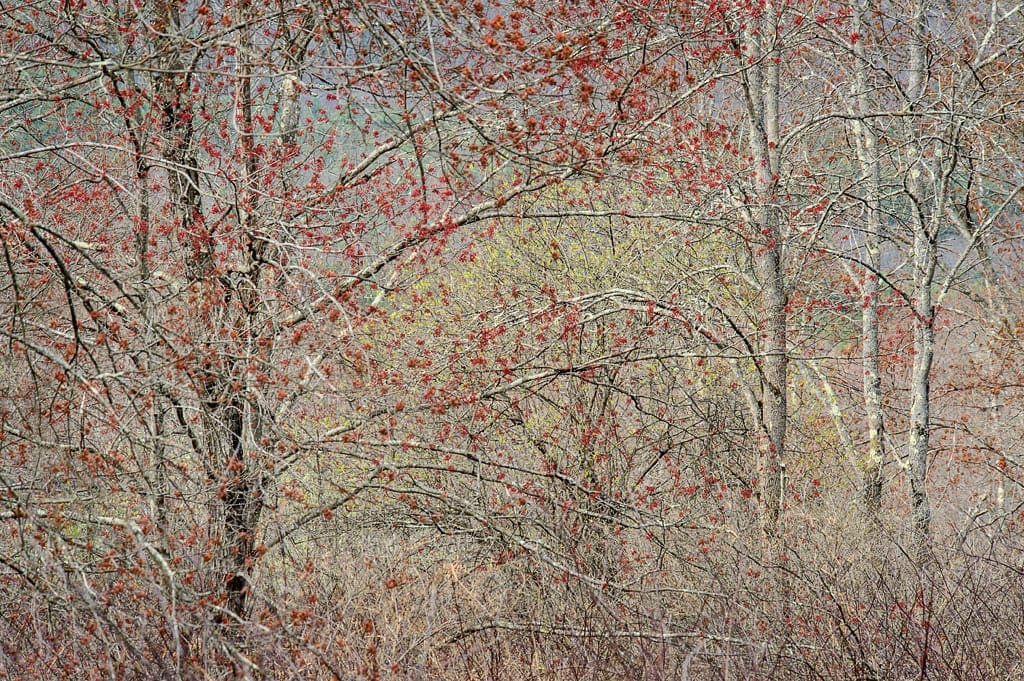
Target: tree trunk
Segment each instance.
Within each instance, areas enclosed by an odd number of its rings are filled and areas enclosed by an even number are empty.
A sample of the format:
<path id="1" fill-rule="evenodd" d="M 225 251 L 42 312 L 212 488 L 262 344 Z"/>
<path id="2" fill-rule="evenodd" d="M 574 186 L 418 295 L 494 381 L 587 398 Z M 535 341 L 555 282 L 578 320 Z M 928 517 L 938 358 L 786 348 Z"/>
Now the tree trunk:
<path id="1" fill-rule="evenodd" d="M 751 55 L 751 65 L 744 73 L 743 82 L 749 128 L 749 145 L 756 172 L 756 204 L 750 208 L 751 225 L 759 234 L 757 241 L 757 273 L 760 286 L 760 305 L 763 323 L 759 336 L 762 423 L 765 429 L 761 455 L 761 497 L 765 512 L 765 529 L 767 534 L 774 535 L 783 506 L 786 434 L 787 429 L 788 329 L 787 307 L 788 294 L 785 280 L 781 210 L 778 204 L 779 139 L 779 51 L 777 43 L 776 8 L 770 2 L 764 12 L 759 26 L 746 32 L 744 39 Z"/>
<path id="2" fill-rule="evenodd" d="M 879 364 L 879 278 L 881 263 L 882 222 L 880 218 L 881 178 L 877 135 L 866 117 L 870 111 L 868 67 L 865 44 L 872 7 L 870 0 L 858 0 L 854 5 L 853 19 L 855 32 L 863 38 L 853 43 L 855 59 L 855 127 L 858 160 L 866 179 L 865 198 L 867 209 L 865 236 L 866 264 L 868 270 L 863 286 L 862 333 L 863 390 L 868 432 L 868 442 L 863 464 L 863 486 L 865 502 L 870 513 L 876 515 L 880 511 L 883 493 L 883 471 L 885 451 L 880 369 Z"/>
<path id="3" fill-rule="evenodd" d="M 924 562 L 929 552 L 930 534 L 930 505 L 926 487 L 930 444 L 930 382 L 934 345 L 934 309 L 932 292 L 937 254 L 935 221 L 939 218 L 934 187 L 929 188 L 927 180 L 929 170 L 924 147 L 922 123 L 916 115 L 908 118 L 909 131 L 908 140 L 909 169 L 907 182 L 912 205 L 913 251 L 912 259 L 913 275 L 914 354 L 911 378 L 911 400 L 908 478 L 915 554 L 920 562 Z M 917 0 L 914 5 L 910 33 L 910 55 L 907 106 L 913 112 L 919 113 L 928 78 L 928 58 L 926 12 L 926 0 Z"/>
<path id="4" fill-rule="evenodd" d="M 210 483 L 221 490 L 211 504 L 211 540 L 224 548 L 214 570 L 222 580 L 225 608 L 232 618 L 244 619 L 250 584 L 249 576 L 262 506 L 258 478 L 244 445 L 249 405 L 245 397 L 245 362 L 251 351 L 256 305 L 261 241 L 253 239 L 257 205 L 252 187 L 257 161 L 252 138 L 253 125 L 250 58 L 251 48 L 248 31 L 240 29 L 237 49 L 235 119 L 239 132 L 238 150 L 244 170 L 236 213 L 246 236 L 251 240 L 247 263 L 238 280 L 228 280 L 216 271 L 213 254 L 214 236 L 204 218 L 192 120 L 196 113 L 189 97 L 190 84 L 174 43 L 182 31 L 177 10 L 170 2 L 160 5 L 163 28 L 161 51 L 169 57 L 155 78 L 166 144 L 164 154 L 170 166 L 168 190 L 176 216 L 178 241 L 184 246 L 186 275 L 195 292 L 195 318 L 210 339 L 198 373 L 204 429 L 203 451 L 194 453 L 204 460 Z M 232 325 L 233 347 L 224 348 L 218 332 L 226 325 Z M 239 9 L 239 21 L 244 25 L 249 6 L 244 4 Z"/>

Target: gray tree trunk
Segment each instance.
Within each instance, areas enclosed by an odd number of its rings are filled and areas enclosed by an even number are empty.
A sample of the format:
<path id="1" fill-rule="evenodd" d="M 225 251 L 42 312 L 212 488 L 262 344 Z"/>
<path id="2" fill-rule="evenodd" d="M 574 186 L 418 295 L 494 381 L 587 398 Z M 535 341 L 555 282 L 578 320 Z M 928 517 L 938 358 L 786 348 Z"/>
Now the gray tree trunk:
<path id="1" fill-rule="evenodd" d="M 755 205 L 750 208 L 751 226 L 761 234 L 756 247 L 759 254 L 756 264 L 757 276 L 761 288 L 760 302 L 763 324 L 759 334 L 762 424 L 765 430 L 761 456 L 761 497 L 765 512 L 765 526 L 767 534 L 774 534 L 783 507 L 786 436 L 787 432 L 788 326 L 787 310 L 788 292 L 785 280 L 781 208 L 778 204 L 779 142 L 779 52 L 777 44 L 777 20 L 775 7 L 769 2 L 758 26 L 748 29 L 745 38 L 753 63 L 745 73 L 743 82 L 749 128 L 749 145 L 756 171 L 756 188 Z"/>
<path id="2" fill-rule="evenodd" d="M 908 169 L 907 184 L 912 205 L 913 252 L 912 257 L 913 291 L 913 343 L 914 353 L 911 377 L 911 404 L 908 461 L 908 477 L 912 526 L 916 555 L 922 563 L 929 553 L 931 514 L 927 485 L 930 444 L 930 379 L 934 350 L 934 310 L 932 286 L 935 278 L 937 251 L 935 222 L 940 216 L 935 207 L 936 197 L 934 183 L 929 183 L 930 164 L 927 159 L 922 124 L 917 116 L 909 116 L 908 121 Z M 910 24 L 907 99 L 907 108 L 912 112 L 920 112 L 928 78 L 927 0 L 915 0 Z"/>

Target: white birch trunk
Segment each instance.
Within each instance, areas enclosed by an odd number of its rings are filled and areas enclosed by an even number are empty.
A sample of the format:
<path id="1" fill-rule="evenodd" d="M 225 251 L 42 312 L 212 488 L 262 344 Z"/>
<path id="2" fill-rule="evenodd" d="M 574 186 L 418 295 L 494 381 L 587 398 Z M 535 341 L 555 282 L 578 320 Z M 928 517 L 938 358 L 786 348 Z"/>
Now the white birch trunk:
<path id="1" fill-rule="evenodd" d="M 881 507 L 883 488 L 882 474 L 884 463 L 884 424 L 879 363 L 879 276 L 881 265 L 882 222 L 880 218 L 881 178 L 877 135 L 866 118 L 871 108 L 865 41 L 868 35 L 868 23 L 872 6 L 870 0 L 856 0 L 853 15 L 854 29 L 862 38 L 853 45 L 855 60 L 855 125 L 858 159 L 865 178 L 865 199 L 867 210 L 865 241 L 867 273 L 863 287 L 862 332 L 863 392 L 868 431 L 868 443 L 862 466 L 865 503 L 871 513 L 877 514 Z"/>

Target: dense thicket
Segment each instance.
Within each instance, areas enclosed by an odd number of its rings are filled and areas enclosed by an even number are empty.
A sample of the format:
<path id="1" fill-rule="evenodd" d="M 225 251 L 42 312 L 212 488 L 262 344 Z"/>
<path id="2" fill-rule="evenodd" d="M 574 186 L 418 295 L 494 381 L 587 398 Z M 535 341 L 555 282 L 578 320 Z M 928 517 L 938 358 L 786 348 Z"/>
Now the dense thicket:
<path id="1" fill-rule="evenodd" d="M 77 0 L 0 5 L 0 342 L 0 669 L 16 678 L 632 678 L 1013 678 L 1022 674 L 1019 412 L 1021 402 L 1021 228 L 1024 6 L 1006 3 L 752 2 L 462 0 L 282 3 Z"/>

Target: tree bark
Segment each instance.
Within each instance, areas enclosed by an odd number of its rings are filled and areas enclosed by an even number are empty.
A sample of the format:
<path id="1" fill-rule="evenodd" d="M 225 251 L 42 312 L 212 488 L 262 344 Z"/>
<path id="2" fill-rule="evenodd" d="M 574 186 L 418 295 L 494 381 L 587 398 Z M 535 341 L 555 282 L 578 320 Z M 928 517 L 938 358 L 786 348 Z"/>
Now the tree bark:
<path id="1" fill-rule="evenodd" d="M 867 208 L 865 242 L 867 271 L 862 289 L 862 341 L 863 391 L 868 433 L 868 443 L 863 462 L 863 494 L 869 512 L 875 515 L 880 511 L 883 495 L 884 437 L 885 427 L 882 409 L 881 379 L 879 364 L 879 277 L 881 265 L 882 222 L 880 216 L 881 190 L 881 177 L 877 135 L 866 117 L 870 111 L 868 67 L 865 45 L 872 6 L 870 0 L 855 0 L 853 13 L 854 31 L 862 37 L 853 44 L 855 76 L 854 115 L 858 160 L 866 182 L 864 197 Z"/>
<path id="2" fill-rule="evenodd" d="M 913 250 L 912 257 L 913 279 L 913 342 L 914 352 L 911 379 L 911 400 L 908 477 L 914 550 L 919 562 L 925 562 L 929 553 L 931 513 L 927 487 L 927 480 L 930 448 L 930 379 L 934 350 L 934 322 L 935 314 L 932 291 L 937 257 L 935 221 L 940 216 L 934 205 L 936 198 L 934 187 L 929 188 L 927 178 L 930 169 L 926 159 L 923 124 L 918 116 L 909 116 L 908 152 L 909 162 L 907 184 L 912 205 Z M 917 0 L 914 5 L 910 29 L 907 98 L 907 108 L 912 112 L 920 112 L 927 84 L 928 61 L 926 0 Z"/>
<path id="3" fill-rule="evenodd" d="M 211 335 L 199 374 L 204 435 L 201 452 L 211 484 L 221 489 L 210 508 L 212 540 L 224 548 L 214 570 L 222 574 L 224 606 L 232 618 L 244 619 L 250 584 L 249 576 L 262 507 L 258 477 L 245 446 L 247 423 L 251 410 L 245 394 L 246 359 L 251 355 L 257 303 L 262 241 L 256 238 L 257 197 L 253 187 L 258 161 L 253 142 L 251 51 L 249 29 L 239 29 L 237 42 L 235 120 L 238 131 L 238 151 L 243 171 L 236 210 L 242 234 L 250 240 L 247 263 L 236 279 L 226 277 L 214 267 L 214 235 L 205 221 L 192 122 L 197 111 L 189 96 L 189 75 L 179 56 L 180 17 L 174 3 L 161 3 L 160 22 L 164 25 L 159 50 L 168 57 L 155 78 L 166 144 L 163 153 L 170 166 L 168 190 L 176 216 L 178 241 L 184 246 L 186 275 L 195 292 L 196 321 Z M 222 348 L 216 333 L 231 324 L 234 348 Z M 243 27 L 249 14 L 249 4 L 240 5 L 236 19 Z"/>
<path id="4" fill-rule="evenodd" d="M 775 533 L 783 506 L 786 436 L 787 432 L 788 332 L 788 292 L 785 279 L 781 209 L 778 203 L 779 142 L 779 57 L 776 8 L 769 2 L 755 30 L 747 30 L 745 37 L 752 64 L 744 73 L 743 82 L 749 128 L 749 147 L 755 167 L 755 205 L 750 208 L 751 226 L 759 232 L 756 269 L 760 287 L 760 305 L 763 324 L 759 336 L 762 422 L 766 431 L 761 454 L 761 497 L 765 512 L 765 531 L 770 535 Z"/>

